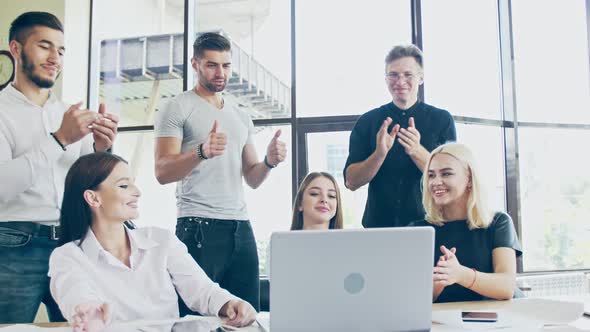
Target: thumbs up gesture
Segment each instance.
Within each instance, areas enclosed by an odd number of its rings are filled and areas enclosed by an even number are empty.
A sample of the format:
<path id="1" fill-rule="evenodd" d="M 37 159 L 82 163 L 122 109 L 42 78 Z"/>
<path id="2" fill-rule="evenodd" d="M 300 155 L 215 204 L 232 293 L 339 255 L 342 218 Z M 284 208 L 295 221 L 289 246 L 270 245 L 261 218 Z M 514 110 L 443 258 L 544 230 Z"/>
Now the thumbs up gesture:
<path id="1" fill-rule="evenodd" d="M 215 120 L 212 128 L 208 135 L 206 140 L 202 146 L 202 153 L 205 158 L 209 159 L 223 154 L 227 143 L 227 135 L 223 133 L 217 133 L 218 125 L 217 119 Z"/>
<path id="2" fill-rule="evenodd" d="M 282 132 L 279 128 L 271 140 L 268 146 L 266 155 L 266 159 L 269 164 L 275 166 L 284 161 L 286 157 L 287 151 L 285 142 L 278 140 Z"/>

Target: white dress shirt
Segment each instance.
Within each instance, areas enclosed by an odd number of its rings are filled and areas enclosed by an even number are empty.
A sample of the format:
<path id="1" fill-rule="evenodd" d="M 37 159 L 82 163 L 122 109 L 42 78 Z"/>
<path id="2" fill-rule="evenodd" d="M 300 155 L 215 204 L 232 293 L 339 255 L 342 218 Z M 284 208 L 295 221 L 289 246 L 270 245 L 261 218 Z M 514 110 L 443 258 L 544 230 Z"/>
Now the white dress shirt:
<path id="1" fill-rule="evenodd" d="M 151 227 L 127 231 L 131 245 L 130 268 L 101 247 L 91 229 L 83 241 L 70 242 L 54 250 L 49 261 L 50 290 L 65 318 L 71 321 L 77 305 L 90 302 L 97 303 L 108 302 L 112 307 L 114 321 L 179 318 L 179 310 L 175 288 L 190 309 L 205 315 L 217 315 L 224 304 L 235 297 L 212 281 L 188 253 L 186 246 L 174 235 L 167 230 Z"/>
<path id="2" fill-rule="evenodd" d="M 33 103 L 11 85 L 0 92 L 0 221 L 55 221 L 59 219 L 60 208 L 63 194 L 65 177 L 72 164 L 82 155 L 93 152 L 92 135 L 88 135 L 81 141 L 68 145 L 65 152 L 49 134 L 59 128 L 68 105 L 60 101 L 51 92 L 49 98 L 42 107 Z"/>

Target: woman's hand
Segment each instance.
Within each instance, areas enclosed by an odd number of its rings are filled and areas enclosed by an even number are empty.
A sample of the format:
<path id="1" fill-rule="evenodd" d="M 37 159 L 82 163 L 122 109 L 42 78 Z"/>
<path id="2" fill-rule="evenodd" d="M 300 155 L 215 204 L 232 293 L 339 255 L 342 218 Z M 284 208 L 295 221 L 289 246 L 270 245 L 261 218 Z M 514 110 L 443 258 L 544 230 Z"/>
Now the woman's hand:
<path id="1" fill-rule="evenodd" d="M 240 327 L 248 326 L 254 322 L 257 314 L 255 309 L 247 302 L 240 300 L 231 300 L 226 303 L 222 307 L 219 312 L 219 316 L 224 316 L 228 318 L 224 323 L 231 326 Z"/>
<path id="2" fill-rule="evenodd" d="M 102 331 L 111 320 L 111 307 L 106 303 L 87 303 L 76 306 L 74 315 L 72 318 L 72 326 L 74 332 L 97 332 Z"/>
<path id="3" fill-rule="evenodd" d="M 442 292 L 446 286 L 445 284 L 439 281 L 439 279 L 440 275 L 433 270 L 433 301 L 435 301 Z M 447 259 L 448 258 L 444 254 L 439 257 L 439 262 Z M 456 252 L 456 248 L 451 248 L 450 252 L 453 254 Z"/>
<path id="4" fill-rule="evenodd" d="M 474 272 L 470 269 L 461 265 L 456 256 L 456 248 L 447 249 L 445 246 L 441 246 L 440 249 L 442 254 L 434 270 L 433 278 L 435 287 L 444 287 L 452 285 L 456 283 L 463 285 L 469 285 L 473 277 Z"/>

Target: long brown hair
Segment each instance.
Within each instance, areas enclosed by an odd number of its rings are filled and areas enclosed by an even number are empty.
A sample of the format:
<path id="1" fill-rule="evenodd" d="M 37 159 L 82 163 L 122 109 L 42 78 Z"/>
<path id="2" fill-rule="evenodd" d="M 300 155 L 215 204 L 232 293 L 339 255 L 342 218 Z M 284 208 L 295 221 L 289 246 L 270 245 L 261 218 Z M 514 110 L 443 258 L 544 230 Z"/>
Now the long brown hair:
<path id="1" fill-rule="evenodd" d="M 312 172 L 306 176 L 299 187 L 294 203 L 292 219 L 291 230 L 299 230 L 303 229 L 303 212 L 298 210 L 302 203 L 303 197 L 305 191 L 312 181 L 319 177 L 324 177 L 330 180 L 335 187 L 337 204 L 336 213 L 333 218 L 330 218 L 329 229 L 343 229 L 343 216 L 341 204 L 341 196 L 338 184 L 332 175 L 326 172 Z"/>
<path id="2" fill-rule="evenodd" d="M 114 154 L 103 152 L 97 152 L 80 157 L 71 167 L 66 176 L 64 192 L 61 210 L 60 224 L 61 232 L 58 246 L 62 245 L 75 240 L 84 239 L 92 223 L 92 213 L 88 204 L 83 197 L 86 190 L 96 190 L 101 183 L 109 176 L 117 164 L 121 162 L 127 163 L 124 159 Z"/>

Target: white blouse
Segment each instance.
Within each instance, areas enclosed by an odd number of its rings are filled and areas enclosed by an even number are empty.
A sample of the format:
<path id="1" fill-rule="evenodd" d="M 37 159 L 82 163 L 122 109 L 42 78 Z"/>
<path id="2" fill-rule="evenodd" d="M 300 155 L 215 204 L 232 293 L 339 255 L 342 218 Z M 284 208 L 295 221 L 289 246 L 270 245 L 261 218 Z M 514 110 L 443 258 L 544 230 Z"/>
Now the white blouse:
<path id="1" fill-rule="evenodd" d="M 54 250 L 49 261 L 50 290 L 65 318 L 71 320 L 77 305 L 90 302 L 108 302 L 113 310 L 113 321 L 122 321 L 142 319 L 156 319 L 179 318 L 179 310 L 175 289 L 191 309 L 205 315 L 217 315 L 222 306 L 230 300 L 237 298 L 209 279 L 205 273 L 189 254 L 185 245 L 174 235 L 166 230 L 153 227 L 147 227 L 134 230 L 126 230 L 131 244 L 130 268 L 101 247 L 91 229 L 83 241 L 78 240 L 66 244 Z"/>

